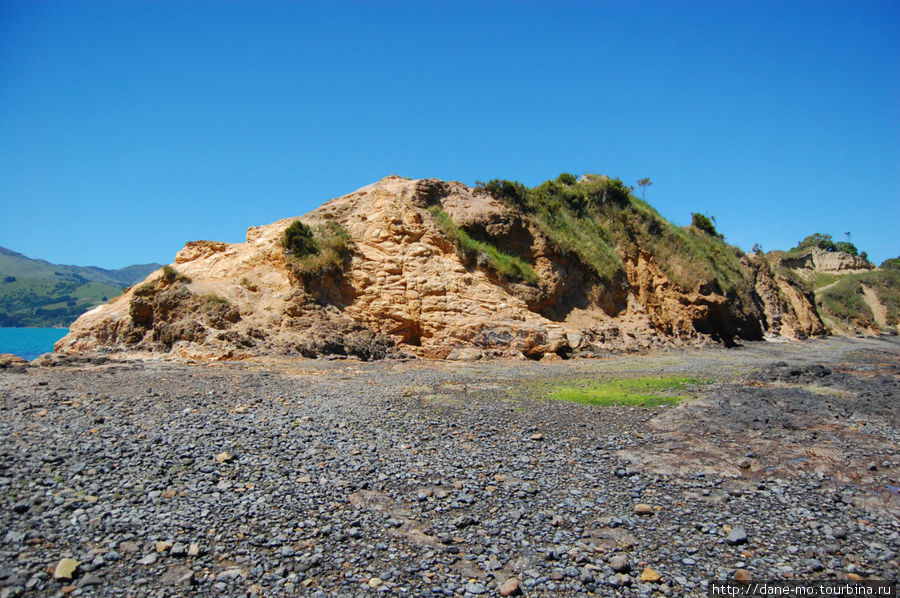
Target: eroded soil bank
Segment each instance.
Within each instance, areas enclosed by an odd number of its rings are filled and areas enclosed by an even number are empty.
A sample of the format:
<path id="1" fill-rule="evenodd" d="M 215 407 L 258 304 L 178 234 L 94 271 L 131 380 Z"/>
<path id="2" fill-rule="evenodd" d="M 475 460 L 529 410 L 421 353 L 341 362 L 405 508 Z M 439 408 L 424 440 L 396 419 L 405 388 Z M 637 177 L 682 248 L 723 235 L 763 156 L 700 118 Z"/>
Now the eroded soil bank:
<path id="1" fill-rule="evenodd" d="M 747 575 L 755 580 L 896 578 L 900 548 L 900 408 L 900 344 L 896 338 L 830 339 L 793 343 L 753 343 L 744 347 L 550 363 L 502 361 L 466 363 L 413 361 L 372 363 L 289 360 L 195 366 L 161 361 L 11 367 L 0 371 L 0 590 L 4 595 L 154 596 L 187 595 L 433 596 L 498 595 L 505 581 L 530 596 L 704 595 L 707 582 Z M 708 381 L 678 405 L 655 408 L 591 406 L 545 399 L 555 385 L 639 376 L 686 376 Z M 66 556 L 80 562 L 71 580 L 53 580 L 54 568 Z"/>

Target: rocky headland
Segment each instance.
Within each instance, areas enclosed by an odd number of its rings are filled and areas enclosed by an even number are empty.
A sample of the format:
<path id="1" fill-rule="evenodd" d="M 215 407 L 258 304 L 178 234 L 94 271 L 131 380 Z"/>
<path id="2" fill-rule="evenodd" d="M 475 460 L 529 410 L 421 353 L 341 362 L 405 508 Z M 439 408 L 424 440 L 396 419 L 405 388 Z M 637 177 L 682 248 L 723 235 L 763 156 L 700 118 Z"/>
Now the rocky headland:
<path id="1" fill-rule="evenodd" d="M 353 356 L 366 360 L 394 356 L 469 359 L 485 356 L 552 357 L 638 351 L 769 337 L 804 338 L 825 333 L 811 292 L 795 280 L 774 271 L 763 255 L 747 255 L 725 243 L 713 228 L 673 227 L 614 178 L 588 176 L 547 182 L 529 195 L 513 186 L 470 188 L 458 182 L 390 177 L 329 202 L 298 219 L 321 236 L 331 230 L 345 240 L 346 250 L 330 268 L 320 262 L 311 275 L 285 245 L 285 233 L 296 217 L 249 229 L 244 244 L 199 241 L 186 244 L 169 267 L 156 272 L 118 298 L 81 316 L 55 348 L 62 354 L 159 355 L 198 359 L 242 359 L 260 355 Z"/>

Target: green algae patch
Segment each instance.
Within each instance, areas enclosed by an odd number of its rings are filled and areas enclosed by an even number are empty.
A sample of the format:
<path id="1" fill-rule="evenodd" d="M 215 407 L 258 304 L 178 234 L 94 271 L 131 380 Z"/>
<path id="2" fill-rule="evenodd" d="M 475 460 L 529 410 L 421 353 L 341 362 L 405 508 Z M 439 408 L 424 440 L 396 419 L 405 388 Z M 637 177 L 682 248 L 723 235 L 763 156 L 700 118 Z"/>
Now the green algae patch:
<path id="1" fill-rule="evenodd" d="M 675 404 L 687 397 L 684 393 L 710 381 L 680 376 L 646 376 L 605 381 L 585 381 L 571 385 L 555 387 L 548 395 L 550 399 L 576 402 L 585 404 L 605 406 L 610 405 L 654 407 Z"/>

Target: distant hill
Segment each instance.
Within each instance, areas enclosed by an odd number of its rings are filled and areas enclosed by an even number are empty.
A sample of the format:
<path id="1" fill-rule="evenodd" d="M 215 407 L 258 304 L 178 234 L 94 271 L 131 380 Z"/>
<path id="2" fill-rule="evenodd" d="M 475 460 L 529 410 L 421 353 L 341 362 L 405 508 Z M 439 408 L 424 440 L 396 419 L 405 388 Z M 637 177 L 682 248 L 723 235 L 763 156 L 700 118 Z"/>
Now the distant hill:
<path id="1" fill-rule="evenodd" d="M 126 288 L 142 280 L 150 273 L 160 268 L 161 264 L 141 264 L 113 270 L 100 268 L 53 264 L 44 260 L 34 259 L 0 246 L 0 327 L 67 327 L 84 312 L 119 295 Z"/>

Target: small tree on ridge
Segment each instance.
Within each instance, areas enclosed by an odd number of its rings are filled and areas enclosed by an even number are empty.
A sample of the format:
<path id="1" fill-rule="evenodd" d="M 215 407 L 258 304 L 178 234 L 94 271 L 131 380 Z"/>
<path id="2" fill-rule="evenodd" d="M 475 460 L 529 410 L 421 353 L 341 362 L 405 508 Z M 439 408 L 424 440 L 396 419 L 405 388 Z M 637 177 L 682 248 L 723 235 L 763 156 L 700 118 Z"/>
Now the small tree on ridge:
<path id="1" fill-rule="evenodd" d="M 642 197 L 642 201 L 645 201 L 645 194 L 646 188 L 653 184 L 650 178 L 643 178 L 638 180 L 637 179 L 637 184 L 641 189 Z"/>

